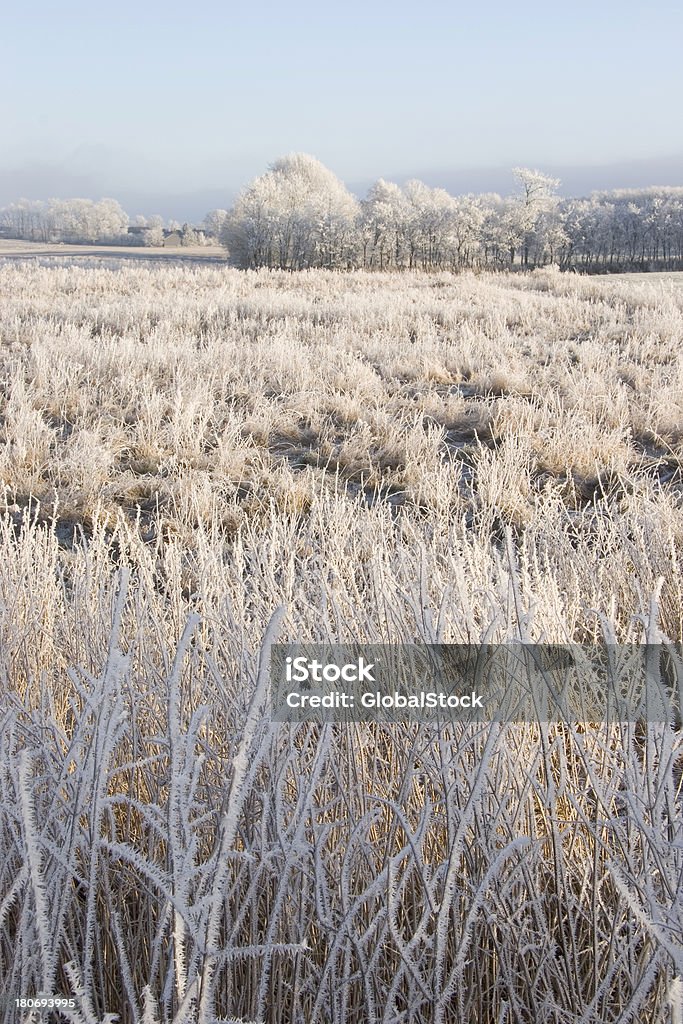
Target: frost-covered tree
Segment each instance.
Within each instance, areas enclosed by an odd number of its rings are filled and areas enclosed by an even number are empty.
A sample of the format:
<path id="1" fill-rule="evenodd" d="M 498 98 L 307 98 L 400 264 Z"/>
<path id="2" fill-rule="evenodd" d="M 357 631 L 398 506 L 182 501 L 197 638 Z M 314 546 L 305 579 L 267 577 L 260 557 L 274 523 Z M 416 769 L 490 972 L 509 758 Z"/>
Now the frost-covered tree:
<path id="1" fill-rule="evenodd" d="M 410 256 L 410 266 L 439 267 L 453 263 L 455 250 L 455 224 L 457 216 L 457 202 L 444 189 L 431 188 L 420 181 L 412 180 L 406 184 L 405 193 L 409 206 L 409 215 L 407 219 L 407 232 Z"/>
<path id="2" fill-rule="evenodd" d="M 501 267 L 507 263 L 509 258 L 508 241 L 506 234 L 503 216 L 508 203 L 498 193 L 488 193 L 477 197 L 480 205 L 482 221 L 478 239 L 480 251 L 480 261 L 482 265 L 497 268 Z"/>
<path id="3" fill-rule="evenodd" d="M 472 195 L 459 196 L 453 200 L 452 245 L 454 249 L 453 256 L 453 263 L 459 267 L 470 267 L 480 262 L 483 254 L 484 238 L 484 227 L 487 215 L 488 209 L 483 197 Z"/>
<path id="4" fill-rule="evenodd" d="M 126 234 L 129 222 L 128 215 L 117 201 L 111 198 L 104 198 L 95 204 L 95 221 L 97 233 L 97 240 L 115 240 Z"/>
<path id="5" fill-rule="evenodd" d="M 182 245 L 186 247 L 193 246 L 197 246 L 199 244 L 199 235 L 192 225 L 187 222 L 183 224 L 181 238 Z"/>
<path id="6" fill-rule="evenodd" d="M 54 241 L 87 242 L 104 241 L 117 241 L 126 233 L 129 221 L 128 216 L 115 199 L 103 199 L 97 202 L 87 199 L 75 198 L 71 199 L 51 199 L 47 202 L 22 200 L 5 208 L 2 212 L 2 224 L 14 232 L 16 237 L 45 242 Z"/>
<path id="7" fill-rule="evenodd" d="M 163 245 L 164 237 L 164 219 L 158 214 L 148 218 L 146 231 L 144 233 L 144 245 L 150 247 L 158 247 Z"/>
<path id="8" fill-rule="evenodd" d="M 517 167 L 513 169 L 513 174 L 518 183 L 520 194 L 509 211 L 512 263 L 514 259 L 513 239 L 518 237 L 521 247 L 522 261 L 525 266 L 529 266 L 531 250 L 542 253 L 545 245 L 543 234 L 543 226 L 546 221 L 550 223 L 549 217 L 555 210 L 559 202 L 556 190 L 560 181 L 537 170 Z"/>
<path id="9" fill-rule="evenodd" d="M 370 189 L 367 198 L 361 203 L 361 214 L 359 222 L 363 265 L 369 268 L 382 270 L 391 267 L 401 267 L 406 265 L 408 260 L 408 244 L 409 222 L 412 212 L 405 194 L 397 184 L 380 179 Z"/>
<path id="10" fill-rule="evenodd" d="M 413 267 L 430 268 L 455 268 L 473 265 L 481 256 L 483 227 L 487 211 L 480 199 L 474 196 L 452 197 L 444 189 L 430 187 L 418 180 L 410 180 L 402 190 L 398 185 L 380 179 L 372 187 L 362 206 L 362 213 L 359 225 L 363 266 L 378 269 Z"/>
<path id="11" fill-rule="evenodd" d="M 679 266 L 683 258 L 683 188 L 650 188 L 634 190 L 616 190 L 608 192 L 596 192 L 587 198 L 567 200 L 561 207 L 562 224 L 566 239 L 564 246 L 564 262 L 594 270 L 617 270 L 629 268 L 645 268 L 651 265 L 672 268 Z"/>
<path id="12" fill-rule="evenodd" d="M 163 245 L 164 239 L 164 228 L 157 226 L 152 227 L 148 227 L 144 234 L 144 244 L 148 247 L 158 247 Z"/>
<path id="13" fill-rule="evenodd" d="M 219 238 L 225 220 L 228 215 L 226 210 L 220 208 L 209 211 L 202 222 L 202 227 L 206 235 L 211 238 Z"/>
<path id="14" fill-rule="evenodd" d="M 50 222 L 49 211 L 46 203 L 23 198 L 5 207 L 0 212 L 0 223 L 13 237 L 38 241 L 50 241 Z"/>
<path id="15" fill-rule="evenodd" d="M 293 270 L 309 267 L 342 267 L 351 265 L 354 246 L 354 230 L 358 207 L 357 202 L 337 177 L 314 157 L 304 154 L 292 154 L 276 161 L 265 174 L 254 180 L 241 194 L 223 224 L 220 236 L 234 265 L 241 267 L 267 266 Z"/>

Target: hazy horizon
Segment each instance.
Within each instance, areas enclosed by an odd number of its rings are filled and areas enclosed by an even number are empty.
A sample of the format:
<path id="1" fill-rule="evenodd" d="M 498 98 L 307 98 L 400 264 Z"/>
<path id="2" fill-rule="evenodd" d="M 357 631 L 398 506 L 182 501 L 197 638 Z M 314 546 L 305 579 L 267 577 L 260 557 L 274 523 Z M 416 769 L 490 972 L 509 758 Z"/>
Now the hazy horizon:
<path id="1" fill-rule="evenodd" d="M 0 208 L 19 199 L 44 200 L 52 198 L 86 198 L 96 200 L 105 196 L 118 200 L 130 216 L 159 214 L 167 219 L 198 222 L 212 209 L 229 207 L 243 186 L 254 176 L 225 187 L 216 185 L 190 190 L 148 192 L 127 187 L 111 188 L 96 175 L 81 176 L 64 173 L 60 169 L 37 165 L 12 172 L 0 172 Z M 594 191 L 655 186 L 683 186 L 683 153 L 663 159 L 632 161 L 615 164 L 572 166 L 542 165 L 540 169 L 560 179 L 559 193 L 564 196 L 585 196 Z M 480 168 L 421 168 L 403 174 L 381 173 L 376 176 L 402 184 L 412 178 L 418 178 L 432 187 L 441 187 L 453 194 L 496 192 L 503 195 L 512 193 L 516 187 L 511 167 L 484 167 Z M 345 182 L 354 194 L 362 198 L 376 178 Z M 254 174 L 267 170 L 265 165 Z"/>
<path id="2" fill-rule="evenodd" d="M 322 7 L 306 0 L 288 6 L 267 2 L 252 8 L 201 1 L 192 6 L 149 0 L 144 6 L 125 0 L 115 9 L 69 0 L 58 7 L 39 0 L 29 7 L 13 6 L 4 15 L 5 38 L 10 41 L 1 71 L 4 144 L 0 153 L 0 206 L 19 198 L 75 197 L 118 199 L 128 212 L 196 220 L 212 207 L 229 205 L 239 189 L 281 155 L 294 151 L 312 153 L 360 195 L 380 176 L 401 183 L 413 176 L 455 192 L 513 190 L 512 166 L 534 166 L 563 179 L 562 194 L 585 194 L 595 189 L 683 184 L 683 138 L 677 126 L 676 96 L 683 92 L 683 72 L 677 50 L 683 24 L 683 10 L 667 4 L 646 8 L 631 2 L 582 0 L 561 11 L 535 0 L 516 8 L 499 0 L 474 7 L 428 0 L 418 10 L 405 0 L 368 5 L 352 0 L 343 8 Z"/>

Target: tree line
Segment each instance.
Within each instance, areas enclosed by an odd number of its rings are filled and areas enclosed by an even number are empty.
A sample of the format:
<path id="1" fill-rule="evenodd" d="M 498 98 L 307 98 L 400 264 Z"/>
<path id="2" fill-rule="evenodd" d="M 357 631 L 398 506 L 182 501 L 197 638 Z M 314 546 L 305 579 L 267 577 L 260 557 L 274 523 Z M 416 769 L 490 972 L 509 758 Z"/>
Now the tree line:
<path id="1" fill-rule="evenodd" d="M 168 233 L 177 232 L 179 243 L 188 247 L 207 243 L 209 233 L 203 226 L 199 228 L 173 220 L 166 222 L 159 214 L 150 217 L 136 216 L 133 221 L 117 201 L 110 198 L 95 201 L 89 199 L 75 198 L 71 199 L 51 199 L 47 201 L 22 199 L 5 207 L 0 210 L 0 231 L 8 237 L 45 243 L 56 242 L 162 246 Z M 209 214 L 208 223 L 213 226 L 216 218 Z M 224 217 L 226 211 L 219 211 Z"/>
<path id="2" fill-rule="evenodd" d="M 226 249 L 232 265 L 245 269 L 363 268 L 373 270 L 497 268 L 532 268 L 554 263 L 561 267 L 600 273 L 630 269 L 683 269 L 683 187 L 660 187 L 592 193 L 589 197 L 565 199 L 558 196 L 559 181 L 534 169 L 514 169 L 516 192 L 504 197 L 494 193 L 454 196 L 413 179 L 403 186 L 379 179 L 360 202 L 330 170 L 311 155 L 293 154 L 278 160 L 242 190 L 231 210 L 211 210 L 199 227 L 138 216 L 132 226 L 126 213 L 115 200 L 52 200 L 45 202 L 22 200 L 0 210 L 0 227 L 13 237 L 43 241 L 99 242 L 161 245 L 169 229 L 178 230 L 182 244 L 195 245 L 218 239 Z"/>
<path id="3" fill-rule="evenodd" d="M 630 268 L 683 268 L 683 188 L 655 188 L 596 192 L 586 199 L 563 199 L 556 193 L 560 181 L 535 170 L 516 168 L 513 172 L 518 186 L 515 194 L 505 197 L 495 194 L 454 196 L 413 179 L 403 187 L 380 178 L 360 203 L 333 173 L 311 156 L 296 154 L 280 159 L 245 188 L 223 220 L 219 234 L 235 266 L 246 268 L 268 267 L 295 270 L 309 267 L 360 268 L 383 270 L 535 267 L 556 263 L 565 268 L 608 271 Z"/>

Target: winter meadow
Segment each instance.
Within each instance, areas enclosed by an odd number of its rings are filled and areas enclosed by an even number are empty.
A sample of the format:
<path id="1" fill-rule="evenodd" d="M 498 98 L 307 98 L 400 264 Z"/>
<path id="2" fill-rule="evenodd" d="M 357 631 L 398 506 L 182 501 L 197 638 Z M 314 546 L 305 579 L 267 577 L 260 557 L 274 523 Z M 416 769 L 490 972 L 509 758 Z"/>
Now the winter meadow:
<path id="1" fill-rule="evenodd" d="M 583 263 L 547 182 L 529 179 L 487 242 L 484 214 L 461 245 L 444 220 L 425 225 L 385 192 L 352 237 L 346 196 L 299 217 L 291 162 L 253 185 L 215 228 L 242 268 L 87 260 L 6 261 L 0 268 L 2 551 L 0 574 L 0 992 L 3 1020 L 120 1021 L 124 1024 L 247 1022 L 262 1024 L 612 1024 L 644 1021 L 681 1024 L 683 1000 L 683 842 L 680 722 L 450 725 L 277 725 L 268 718 L 268 649 L 274 641 L 450 643 L 513 642 L 676 644 L 683 640 L 683 355 L 683 291 L 676 275 L 596 276 L 562 273 L 557 265 Z M 600 221 L 598 201 L 583 249 L 600 265 L 680 259 L 681 221 L 647 219 L 615 201 Z M 73 1006 L 38 1013 L 15 999 L 70 997 Z"/>

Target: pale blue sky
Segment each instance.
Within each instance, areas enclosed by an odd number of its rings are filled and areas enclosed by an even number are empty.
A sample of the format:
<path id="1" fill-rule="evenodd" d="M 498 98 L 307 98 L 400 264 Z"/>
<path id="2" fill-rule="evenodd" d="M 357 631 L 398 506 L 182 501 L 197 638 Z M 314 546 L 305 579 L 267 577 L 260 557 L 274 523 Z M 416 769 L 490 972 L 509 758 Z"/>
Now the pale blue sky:
<path id="1" fill-rule="evenodd" d="M 351 185 L 381 176 L 398 179 L 523 164 L 549 168 L 625 163 L 683 155 L 680 105 L 683 94 L 683 4 L 585 0 L 561 5 L 541 2 L 421 3 L 348 0 L 343 6 L 296 0 L 292 3 L 176 2 L 172 0 L 126 0 L 110 6 L 90 0 L 15 2 L 2 14 L 0 195 L 25 183 L 23 194 L 82 192 L 183 194 L 206 189 L 233 192 L 279 155 L 292 151 L 312 152 Z"/>

